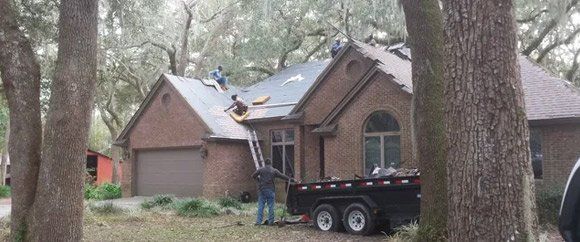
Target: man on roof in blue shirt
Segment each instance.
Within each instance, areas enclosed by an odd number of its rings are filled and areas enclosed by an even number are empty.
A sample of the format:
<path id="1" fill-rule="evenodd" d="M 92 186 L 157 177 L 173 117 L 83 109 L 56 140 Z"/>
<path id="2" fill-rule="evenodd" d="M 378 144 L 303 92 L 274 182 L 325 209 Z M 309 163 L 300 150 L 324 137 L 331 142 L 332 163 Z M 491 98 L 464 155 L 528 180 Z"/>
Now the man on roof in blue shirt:
<path id="1" fill-rule="evenodd" d="M 341 41 L 340 39 L 336 39 L 334 43 L 332 44 L 331 49 L 331 55 L 333 59 L 336 56 L 343 46 L 342 47 Z"/>
<path id="2" fill-rule="evenodd" d="M 209 72 L 209 76 L 217 82 L 224 91 L 228 89 L 226 85 L 228 80 L 227 79 L 227 78 L 222 76 L 221 73 L 221 72 L 223 69 L 224 68 L 220 65 L 219 65 L 216 70 Z"/>

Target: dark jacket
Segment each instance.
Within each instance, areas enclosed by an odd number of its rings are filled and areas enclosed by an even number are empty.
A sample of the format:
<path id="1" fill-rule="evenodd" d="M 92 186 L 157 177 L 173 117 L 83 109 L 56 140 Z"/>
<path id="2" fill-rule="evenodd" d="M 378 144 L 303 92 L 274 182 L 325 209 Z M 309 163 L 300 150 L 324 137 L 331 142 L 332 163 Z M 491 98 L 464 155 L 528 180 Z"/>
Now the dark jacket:
<path id="1" fill-rule="evenodd" d="M 274 190 L 275 189 L 274 180 L 276 177 L 289 181 L 291 179 L 290 178 L 271 166 L 272 165 L 267 165 L 265 166 L 260 168 L 255 172 L 253 173 L 252 178 L 257 179 L 258 181 L 258 185 L 260 192 L 264 189 L 270 189 Z"/>

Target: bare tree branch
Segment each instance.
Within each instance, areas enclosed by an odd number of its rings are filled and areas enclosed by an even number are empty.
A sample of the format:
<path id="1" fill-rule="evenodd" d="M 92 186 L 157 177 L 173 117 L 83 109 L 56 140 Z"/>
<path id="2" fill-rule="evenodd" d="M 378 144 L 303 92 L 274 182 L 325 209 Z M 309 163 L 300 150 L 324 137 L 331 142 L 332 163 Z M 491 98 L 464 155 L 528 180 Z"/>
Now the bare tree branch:
<path id="1" fill-rule="evenodd" d="M 550 12 L 546 9 L 543 9 L 538 12 L 539 13 L 533 14 L 533 15 L 523 19 L 520 19 L 516 20 L 518 24 L 519 23 L 527 23 L 535 21 L 538 18 L 545 13 Z M 532 13 L 534 12 L 533 10 Z"/>
<path id="2" fill-rule="evenodd" d="M 573 32 L 565 39 L 561 39 L 557 41 L 556 41 L 545 48 L 541 50 L 536 61 L 539 63 L 546 57 L 548 53 L 557 47 L 563 45 L 567 45 L 571 43 L 576 37 L 580 32 L 580 27 Z"/>
<path id="3" fill-rule="evenodd" d="M 536 50 L 540 45 L 548 34 L 554 29 L 555 29 L 559 22 L 562 17 L 562 16 L 566 16 L 569 11 L 576 5 L 578 4 L 578 0 L 572 0 L 565 8 L 565 9 L 562 14 L 558 14 L 550 20 L 546 26 L 540 33 L 521 53 L 527 56 L 529 56 L 530 55 L 532 51 Z"/>
<path id="4" fill-rule="evenodd" d="M 572 66 L 571 67 L 567 72 L 566 75 L 566 79 L 571 82 L 574 82 L 574 80 L 577 75 L 578 70 L 580 66 L 579 60 L 580 58 L 580 47 L 576 52 L 574 57 Z"/>
<path id="5" fill-rule="evenodd" d="M 264 67 L 254 66 L 250 66 L 243 68 L 248 71 L 252 71 L 264 73 L 268 75 L 269 76 L 271 76 L 275 74 L 274 71 Z"/>

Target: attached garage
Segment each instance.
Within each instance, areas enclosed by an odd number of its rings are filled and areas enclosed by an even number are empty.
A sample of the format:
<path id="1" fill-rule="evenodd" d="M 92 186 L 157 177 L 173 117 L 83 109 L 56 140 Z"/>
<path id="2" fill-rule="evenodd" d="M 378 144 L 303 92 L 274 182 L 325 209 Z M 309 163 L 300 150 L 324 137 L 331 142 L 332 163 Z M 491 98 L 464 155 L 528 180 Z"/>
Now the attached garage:
<path id="1" fill-rule="evenodd" d="M 150 196 L 158 194 L 171 194 L 182 197 L 192 197 L 201 196 L 203 191 L 203 180 L 204 164 L 199 149 L 164 149 L 160 150 L 143 150 L 137 151 L 136 172 L 136 192 L 138 196 Z"/>

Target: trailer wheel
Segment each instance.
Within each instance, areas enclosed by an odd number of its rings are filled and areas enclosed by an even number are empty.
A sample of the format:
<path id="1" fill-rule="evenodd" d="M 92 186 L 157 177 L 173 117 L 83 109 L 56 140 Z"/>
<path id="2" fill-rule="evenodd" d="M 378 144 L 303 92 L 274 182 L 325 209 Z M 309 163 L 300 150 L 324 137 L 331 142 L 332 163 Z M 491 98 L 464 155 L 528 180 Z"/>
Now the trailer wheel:
<path id="1" fill-rule="evenodd" d="M 319 230 L 324 231 L 331 231 L 336 232 L 340 230 L 341 226 L 340 217 L 338 212 L 332 205 L 328 204 L 321 204 L 315 209 L 313 213 L 314 217 L 313 216 L 314 223 Z"/>
<path id="2" fill-rule="evenodd" d="M 372 232 L 375 226 L 375 221 L 373 220 L 367 207 L 359 203 L 353 203 L 346 208 L 344 212 L 343 222 L 344 226 L 348 232 L 348 233 L 358 235 L 367 235 Z"/>

